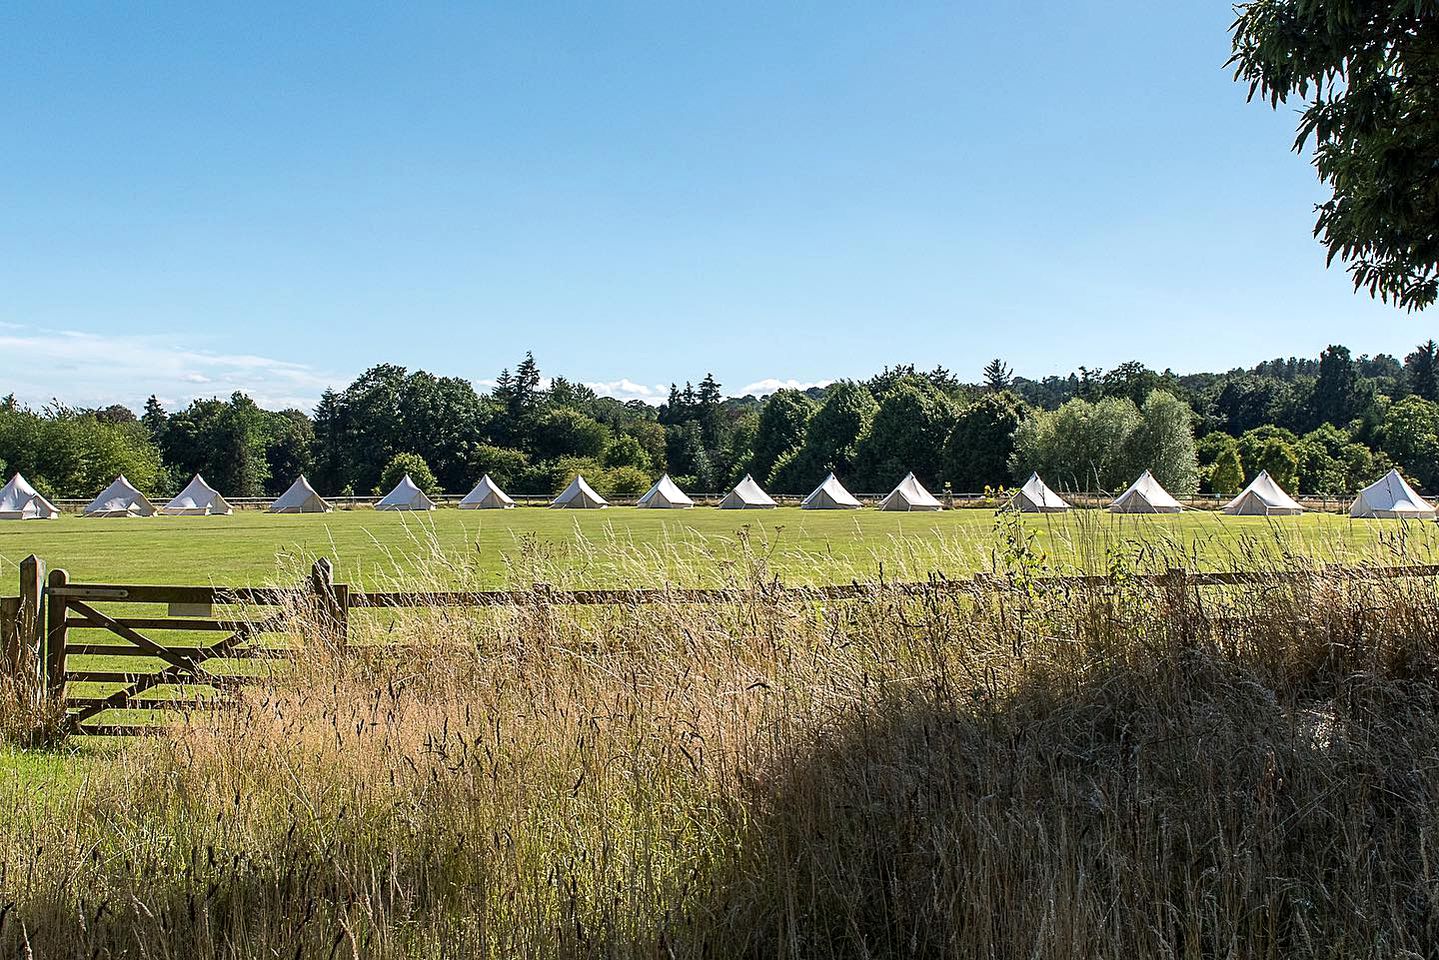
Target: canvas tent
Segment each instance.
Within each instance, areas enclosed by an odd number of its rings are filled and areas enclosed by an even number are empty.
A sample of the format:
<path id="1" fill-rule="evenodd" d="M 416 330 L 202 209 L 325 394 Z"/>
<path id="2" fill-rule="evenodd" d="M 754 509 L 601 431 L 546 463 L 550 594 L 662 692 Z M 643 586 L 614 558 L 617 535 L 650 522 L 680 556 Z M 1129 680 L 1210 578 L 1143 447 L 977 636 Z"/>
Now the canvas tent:
<path id="1" fill-rule="evenodd" d="M 1025 483 L 1010 501 L 1009 508 L 1024 512 L 1045 513 L 1062 512 L 1071 509 L 1071 505 L 1049 488 L 1036 472 Z"/>
<path id="2" fill-rule="evenodd" d="M 514 501 L 493 481 L 489 475 L 485 474 L 477 485 L 458 504 L 459 509 L 506 509 L 515 507 Z"/>
<path id="3" fill-rule="evenodd" d="M 1145 470 L 1129 489 L 1114 501 L 1109 508 L 1113 513 L 1177 513 L 1182 511 L 1182 507 L 1158 482 L 1149 470 Z"/>
<path id="4" fill-rule="evenodd" d="M 312 487 L 305 476 L 301 475 L 269 508 L 270 513 L 321 513 L 330 512 L 332 508 Z"/>
<path id="5" fill-rule="evenodd" d="M 413 481 L 408 472 L 383 499 L 376 503 L 374 509 L 378 511 L 427 511 L 434 510 L 436 505 Z"/>
<path id="6" fill-rule="evenodd" d="M 150 501 L 131 484 L 122 473 L 82 511 L 82 515 L 101 518 L 110 517 L 153 516 L 156 511 Z"/>
<path id="7" fill-rule="evenodd" d="M 1421 498 L 1396 470 L 1391 470 L 1385 477 L 1360 491 L 1350 509 L 1350 518 L 1409 519 L 1436 519 L 1435 507 Z"/>
<path id="8" fill-rule="evenodd" d="M 881 510 L 890 511 L 937 511 L 943 509 L 942 505 L 917 479 L 911 471 L 879 505 Z"/>
<path id="9" fill-rule="evenodd" d="M 17 473 L 0 490 L 0 519 L 9 520 L 42 519 L 53 519 L 59 516 L 59 510 L 31 486 L 21 474 Z"/>
<path id="10" fill-rule="evenodd" d="M 754 480 L 748 473 L 720 502 L 718 506 L 722 509 L 773 509 L 778 505 Z"/>
<path id="11" fill-rule="evenodd" d="M 821 485 L 804 498 L 801 504 L 801 509 L 859 509 L 863 505 L 847 491 L 834 474 L 830 473 Z"/>
<path id="12" fill-rule="evenodd" d="M 608 507 L 608 503 L 586 483 L 583 476 L 577 476 L 565 490 L 550 504 L 551 508 L 574 509 L 600 509 Z"/>
<path id="13" fill-rule="evenodd" d="M 665 509 L 682 509 L 694 507 L 694 501 L 679 488 L 670 478 L 668 474 L 664 474 L 645 495 L 638 500 L 636 506 L 642 508 Z"/>
<path id="14" fill-rule="evenodd" d="M 200 474 L 196 474 L 181 492 L 159 510 L 162 514 L 176 516 L 228 515 L 233 512 L 231 507 L 215 489 L 209 486 Z"/>
<path id="15" fill-rule="evenodd" d="M 1224 507 L 1222 512 L 1229 515 L 1252 516 L 1285 516 L 1302 514 L 1304 508 L 1286 493 L 1270 476 L 1266 471 L 1261 471 L 1247 487 Z"/>

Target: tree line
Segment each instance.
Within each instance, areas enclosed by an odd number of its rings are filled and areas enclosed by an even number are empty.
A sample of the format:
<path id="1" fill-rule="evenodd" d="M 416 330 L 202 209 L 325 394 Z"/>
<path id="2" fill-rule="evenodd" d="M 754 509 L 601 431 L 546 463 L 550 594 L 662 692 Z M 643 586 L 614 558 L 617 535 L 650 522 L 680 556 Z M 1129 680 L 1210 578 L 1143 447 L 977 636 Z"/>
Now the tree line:
<path id="1" fill-rule="evenodd" d="M 1439 346 L 1429 340 L 1401 360 L 1384 355 L 1354 357 L 1345 346 L 1330 346 L 1317 358 L 1278 359 L 1223 373 L 1177 374 L 1134 362 L 1035 381 L 1016 376 L 1002 359 L 985 365 L 977 382 L 966 382 L 944 368 L 888 367 L 866 380 L 843 380 L 821 389 L 781 390 L 767 397 L 727 397 L 713 376 L 672 388 L 661 405 L 612 399 L 558 375 L 546 381 L 533 355 L 501 373 L 493 390 L 481 393 L 470 381 L 381 363 L 339 390 L 327 390 L 313 411 L 262 409 L 244 394 L 197 400 L 171 412 L 152 396 L 138 416 L 123 405 L 84 410 L 55 403 L 34 411 L 9 398 L 0 403 L 0 465 L 27 475 L 48 496 L 89 497 L 122 472 L 148 493 L 169 495 L 197 471 L 229 496 L 274 496 L 303 472 L 326 494 L 369 496 L 382 492 L 406 471 L 428 492 L 464 493 L 484 472 L 515 493 L 553 494 L 580 472 L 605 496 L 637 496 L 663 471 L 692 492 L 721 492 L 748 472 L 774 493 L 806 493 L 831 469 L 857 492 L 885 492 L 911 470 L 931 489 L 967 493 L 1014 484 L 1037 470 L 1057 489 L 1118 491 L 1146 468 L 1174 493 L 1234 493 L 1262 469 L 1291 491 L 1327 495 L 1350 493 L 1394 464 L 1425 488 L 1439 485 Z"/>

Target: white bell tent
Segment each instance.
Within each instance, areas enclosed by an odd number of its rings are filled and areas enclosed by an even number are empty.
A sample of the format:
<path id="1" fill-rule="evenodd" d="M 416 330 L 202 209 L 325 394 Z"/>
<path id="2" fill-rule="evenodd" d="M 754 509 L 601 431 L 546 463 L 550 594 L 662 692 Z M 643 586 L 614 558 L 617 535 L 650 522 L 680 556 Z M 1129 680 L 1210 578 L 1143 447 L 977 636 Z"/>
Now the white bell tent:
<path id="1" fill-rule="evenodd" d="M 1281 488 L 1266 471 L 1261 471 L 1242 492 L 1225 505 L 1222 512 L 1229 515 L 1246 516 L 1287 516 L 1303 514 L 1303 507 Z"/>
<path id="2" fill-rule="evenodd" d="M 637 501 L 636 506 L 640 508 L 661 509 L 687 509 L 695 506 L 695 502 L 676 485 L 666 473 Z"/>
<path id="3" fill-rule="evenodd" d="M 292 484 L 269 508 L 269 512 L 286 514 L 297 513 L 326 513 L 331 511 L 331 507 L 312 487 L 305 476 L 301 475 Z"/>
<path id="4" fill-rule="evenodd" d="M 59 510 L 49 501 L 36 491 L 22 475 L 17 472 L 5 486 L 0 489 L 0 520 L 54 519 L 59 516 Z"/>
<path id="5" fill-rule="evenodd" d="M 1120 513 L 1158 514 L 1180 513 L 1183 508 L 1159 483 L 1149 470 L 1145 470 L 1129 489 L 1114 501 L 1109 508 L 1111 512 Z"/>
<path id="6" fill-rule="evenodd" d="M 1071 509 L 1071 505 L 1054 492 L 1035 471 L 1009 502 L 1009 507 L 1021 512 L 1044 513 L 1064 512 Z"/>
<path id="7" fill-rule="evenodd" d="M 938 511 L 943 509 L 942 505 L 917 479 L 911 471 L 879 505 L 881 510 L 890 511 Z"/>
<path id="8" fill-rule="evenodd" d="M 156 512 L 153 504 L 128 481 L 122 473 L 81 512 L 83 516 L 103 518 L 114 517 L 153 516 Z"/>
<path id="9" fill-rule="evenodd" d="M 565 490 L 550 504 L 551 508 L 568 509 L 602 509 L 608 507 L 607 501 L 591 488 L 581 475 L 577 475 Z"/>
<path id="10" fill-rule="evenodd" d="M 777 503 L 758 485 L 751 475 L 747 474 L 718 504 L 720 509 L 773 509 L 777 507 Z"/>
<path id="11" fill-rule="evenodd" d="M 514 507 L 515 503 L 492 479 L 489 475 L 485 474 L 479 482 L 458 504 L 459 509 L 465 510 L 486 509 L 509 509 Z"/>
<path id="12" fill-rule="evenodd" d="M 391 491 L 375 505 L 374 509 L 378 511 L 430 511 L 435 509 L 436 505 L 414 482 L 407 472 Z"/>
<path id="13" fill-rule="evenodd" d="M 1431 520 L 1436 518 L 1435 507 L 1418 495 L 1397 470 L 1391 470 L 1385 477 L 1360 491 L 1349 511 L 1351 518 L 1402 519 Z"/>
<path id="14" fill-rule="evenodd" d="M 853 509 L 860 509 L 862 505 L 840 482 L 834 474 L 830 473 L 821 484 L 802 501 L 800 508 L 814 510 Z"/>
<path id="15" fill-rule="evenodd" d="M 159 510 L 163 515 L 178 516 L 228 515 L 233 512 L 231 507 L 215 489 L 208 485 L 200 474 L 196 474 L 181 492 Z"/>

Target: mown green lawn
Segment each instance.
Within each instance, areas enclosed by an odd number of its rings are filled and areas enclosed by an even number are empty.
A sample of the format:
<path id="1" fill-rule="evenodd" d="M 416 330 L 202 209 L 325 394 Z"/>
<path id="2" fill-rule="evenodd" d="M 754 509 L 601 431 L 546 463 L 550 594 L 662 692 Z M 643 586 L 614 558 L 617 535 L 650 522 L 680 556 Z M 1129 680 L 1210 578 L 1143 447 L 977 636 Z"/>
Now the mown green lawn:
<path id="1" fill-rule="evenodd" d="M 302 516 L 244 512 L 228 517 L 57 520 L 0 523 L 0 593 L 11 593 L 16 563 L 32 552 L 79 581 L 240 585 L 293 582 L 317 555 L 333 559 L 338 579 L 362 586 L 445 581 L 480 588 L 536 577 L 576 585 L 630 584 L 643 581 L 706 582 L 720 577 L 732 564 L 763 555 L 772 570 L 791 582 L 874 576 L 921 576 L 931 571 L 961 576 L 988 566 L 999 539 L 994 511 L 969 509 L 930 514 L 802 511 L 796 508 L 749 512 L 703 508 L 671 512 L 618 507 L 602 511 L 558 511 L 541 508 L 470 512 L 447 509 L 427 514 L 376 513 L 366 510 Z M 1199 510 L 1172 517 L 1117 517 L 1101 511 L 1079 511 L 1063 516 L 1026 516 L 1022 523 L 1051 558 L 1098 569 L 1110 552 L 1137 557 L 1146 565 L 1177 560 L 1199 567 L 1228 567 L 1280 548 L 1310 556 L 1363 561 L 1428 558 L 1439 538 L 1435 524 L 1403 524 L 1315 514 L 1297 518 L 1232 518 Z"/>

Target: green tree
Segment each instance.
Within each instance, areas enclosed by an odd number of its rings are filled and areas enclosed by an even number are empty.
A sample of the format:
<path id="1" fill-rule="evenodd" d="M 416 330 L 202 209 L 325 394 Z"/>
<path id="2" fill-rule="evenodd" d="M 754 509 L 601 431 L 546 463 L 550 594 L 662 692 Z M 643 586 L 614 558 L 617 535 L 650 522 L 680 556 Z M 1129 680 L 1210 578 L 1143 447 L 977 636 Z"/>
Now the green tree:
<path id="1" fill-rule="evenodd" d="M 1419 346 L 1406 357 L 1404 363 L 1405 377 L 1409 390 L 1426 400 L 1434 401 L 1439 399 L 1439 345 L 1432 338 Z"/>
<path id="2" fill-rule="evenodd" d="M 713 461 L 704 444 L 701 426 L 697 420 L 690 420 L 667 429 L 668 439 L 667 458 L 671 472 L 693 478 L 698 489 L 705 492 L 716 491 L 719 482 Z"/>
<path id="3" fill-rule="evenodd" d="M 257 497 L 265 494 L 270 472 L 267 451 L 270 439 L 270 414 L 263 411 L 245 394 L 236 391 L 226 402 L 215 398 L 199 399 L 169 417 L 162 435 L 162 449 L 173 483 L 184 483 L 192 474 L 203 474 L 208 482 L 223 494 L 234 497 Z"/>
<path id="4" fill-rule="evenodd" d="M 878 405 L 869 390 L 863 385 L 854 381 L 840 381 L 829 388 L 824 400 L 811 418 L 806 428 L 805 441 L 794 458 L 788 461 L 785 472 L 774 471 L 771 482 L 783 493 L 806 492 L 832 471 L 846 477 L 853 473 L 860 438 L 867 432 L 878 410 Z"/>
<path id="5" fill-rule="evenodd" d="M 853 482 L 862 489 L 875 492 L 885 492 L 912 470 L 923 484 L 934 486 L 939 482 L 943 447 L 954 423 L 953 410 L 948 400 L 923 379 L 911 378 L 896 385 L 883 396 L 866 431 L 856 445 L 853 467 Z"/>
<path id="6" fill-rule="evenodd" d="M 1298 438 L 1291 430 L 1271 425 L 1265 425 L 1245 432 L 1238 440 L 1240 455 L 1246 471 L 1245 478 L 1247 482 L 1254 479 L 1260 471 L 1266 469 L 1264 449 L 1273 441 L 1277 441 L 1293 449 L 1297 448 Z"/>
<path id="7" fill-rule="evenodd" d="M 1256 427 L 1268 424 L 1291 425 L 1296 406 L 1295 399 L 1296 385 L 1274 377 L 1245 372 L 1224 377 L 1217 386 L 1213 398 L 1213 411 L 1219 428 L 1236 436 Z"/>
<path id="8" fill-rule="evenodd" d="M 1252 0 L 1239 6 L 1233 29 L 1235 79 L 1248 84 L 1250 98 L 1260 97 L 1275 107 L 1295 96 L 1305 103 L 1293 149 L 1301 154 L 1313 140 L 1313 163 L 1321 181 L 1332 189 L 1332 196 L 1319 206 L 1315 232 L 1327 247 L 1330 261 L 1345 260 L 1356 288 L 1410 310 L 1433 304 L 1439 289 L 1439 191 L 1434 188 L 1439 159 L 1439 9 L 1433 0 Z"/>
<path id="9" fill-rule="evenodd" d="M 1198 464 L 1192 424 L 1193 412 L 1187 403 L 1166 391 L 1156 389 L 1147 396 L 1141 409 L 1141 421 L 1125 444 L 1129 457 L 1127 475 L 1137 476 L 1145 469 L 1149 469 L 1161 485 L 1175 495 L 1191 495 L 1198 490 Z"/>
<path id="10" fill-rule="evenodd" d="M 1008 389 L 1013 379 L 1012 369 L 999 358 L 995 358 L 985 366 L 982 373 L 985 386 L 992 391 L 1003 391 Z"/>
<path id="11" fill-rule="evenodd" d="M 1127 361 L 1103 374 L 1101 390 L 1103 396 L 1111 397 L 1128 398 L 1137 406 L 1142 405 L 1152 392 L 1158 389 L 1168 389 L 1172 394 L 1177 388 L 1172 374 L 1161 375 L 1137 361 Z"/>
<path id="12" fill-rule="evenodd" d="M 1340 345 L 1331 345 L 1320 354 L 1318 378 L 1315 383 L 1312 400 L 1316 424 L 1326 422 L 1341 426 L 1346 426 L 1358 410 L 1358 376 L 1348 348 Z"/>
<path id="13" fill-rule="evenodd" d="M 754 445 L 760 419 L 759 410 L 749 409 L 737 416 L 730 424 L 723 447 L 714 454 L 714 466 L 717 483 L 716 490 L 727 489 L 739 480 L 748 470 L 748 466 L 753 458 Z"/>
<path id="14" fill-rule="evenodd" d="M 654 466 L 650 456 L 642 444 L 633 436 L 626 434 L 615 438 L 610 441 L 603 454 L 602 463 L 608 468 L 627 466 L 633 467 L 647 474 L 653 470 Z"/>
<path id="15" fill-rule="evenodd" d="M 469 486 L 477 483 L 480 477 L 487 474 L 503 488 L 519 482 L 529 466 L 529 459 L 522 451 L 486 444 L 478 444 L 469 450 Z"/>
<path id="16" fill-rule="evenodd" d="M 1122 489 L 1134 480 L 1138 473 L 1133 464 L 1137 450 L 1133 438 L 1145 420 L 1133 402 L 1126 398 L 1105 398 L 1095 403 L 1076 397 L 1054 411 L 1041 412 L 1022 421 L 1015 433 L 1015 449 L 1011 461 L 1011 475 L 1020 481 L 1036 470 L 1054 487 L 1082 491 L 1109 491 Z"/>
<path id="17" fill-rule="evenodd" d="M 787 452 L 798 449 L 803 443 L 807 426 L 818 405 L 798 390 L 778 390 L 766 399 L 761 409 L 749 470 L 761 483 L 768 482 L 777 461 Z"/>
<path id="18" fill-rule="evenodd" d="M 415 485 L 428 495 L 434 496 L 443 492 L 429 466 L 421 456 L 411 453 L 403 452 L 394 455 L 381 471 L 378 484 L 374 491 L 376 495 L 388 494 L 407 474 Z"/>
<path id="19" fill-rule="evenodd" d="M 1282 488 L 1293 495 L 1299 492 L 1299 459 L 1294 447 L 1284 440 L 1276 437 L 1265 441 L 1258 451 L 1258 469 L 1265 472 Z"/>
<path id="20" fill-rule="evenodd" d="M 536 450 L 541 458 L 548 459 L 568 456 L 589 458 L 599 460 L 610 441 L 610 431 L 602 424 L 582 412 L 566 407 L 559 407 L 546 412 L 539 420 L 539 429 L 536 435 Z"/>
<path id="21" fill-rule="evenodd" d="M 314 442 L 312 448 L 314 460 L 314 475 L 311 479 L 320 490 L 334 491 L 354 487 L 353 472 L 347 440 L 348 434 L 348 412 L 339 393 L 326 387 L 314 412 L 313 420 Z"/>
<path id="22" fill-rule="evenodd" d="M 457 490 L 469 486 L 469 451 L 482 441 L 480 426 L 486 418 L 485 404 L 467 379 L 456 377 L 438 377 L 424 371 L 415 371 L 399 382 L 397 399 L 399 418 L 387 426 L 387 443 L 391 448 L 416 452 L 425 458 L 443 488 Z"/>
<path id="23" fill-rule="evenodd" d="M 667 441 L 665 428 L 656 419 L 632 419 L 621 428 L 622 434 L 634 438 L 644 450 L 654 470 L 664 471 L 667 465 L 666 452 Z"/>
<path id="24" fill-rule="evenodd" d="M 168 418 L 167 412 L 156 396 L 152 394 L 148 398 L 140 422 L 145 426 L 155 444 L 160 444 Z"/>
<path id="25" fill-rule="evenodd" d="M 723 399 L 719 384 L 711 373 L 707 373 L 701 382 L 696 395 L 696 413 L 701 426 L 703 441 L 707 450 L 712 452 L 720 447 L 722 425 L 720 410 Z"/>
<path id="26" fill-rule="evenodd" d="M 1293 447 L 1299 460 L 1299 487 L 1306 492 L 1327 496 L 1342 496 L 1353 492 L 1376 477 L 1379 472 L 1373 453 L 1369 448 L 1353 440 L 1347 432 L 1330 424 L 1324 424 L 1297 440 Z"/>
<path id="27" fill-rule="evenodd" d="M 1217 457 L 1209 471 L 1209 487 L 1213 493 L 1225 496 L 1234 496 L 1244 487 L 1244 474 L 1237 445 L 1231 441 Z"/>
<path id="28" fill-rule="evenodd" d="M 36 487 L 53 496 L 82 498 L 94 495 L 122 472 L 142 490 L 155 491 L 162 472 L 161 455 L 144 426 L 136 422 L 106 423 L 89 414 L 55 406 L 38 413 L 12 404 L 0 406 L 0 459 L 9 471 L 23 473 Z"/>
<path id="29" fill-rule="evenodd" d="M 1426 488 L 1434 486 L 1439 479 L 1439 405 L 1416 395 L 1412 395 L 1390 407 L 1378 432 L 1382 450 L 1405 474 Z"/>
<path id="30" fill-rule="evenodd" d="M 645 471 L 629 465 L 623 465 L 607 471 L 602 480 L 608 491 L 602 495 L 629 499 L 641 497 L 653 483 L 650 477 Z"/>
<path id="31" fill-rule="evenodd" d="M 265 415 L 266 425 L 265 458 L 268 476 L 266 492 L 271 495 L 281 494 L 299 475 L 312 473 L 314 465 L 313 449 L 314 429 L 310 419 L 300 410 L 288 410 Z"/>
<path id="32" fill-rule="evenodd" d="M 1000 486 L 1009 479 L 1009 462 L 1014 452 L 1015 433 L 1025 416 L 1025 407 L 1018 397 L 1006 390 L 982 396 L 961 409 L 943 446 L 942 479 L 958 492 L 980 492 L 987 486 Z"/>

